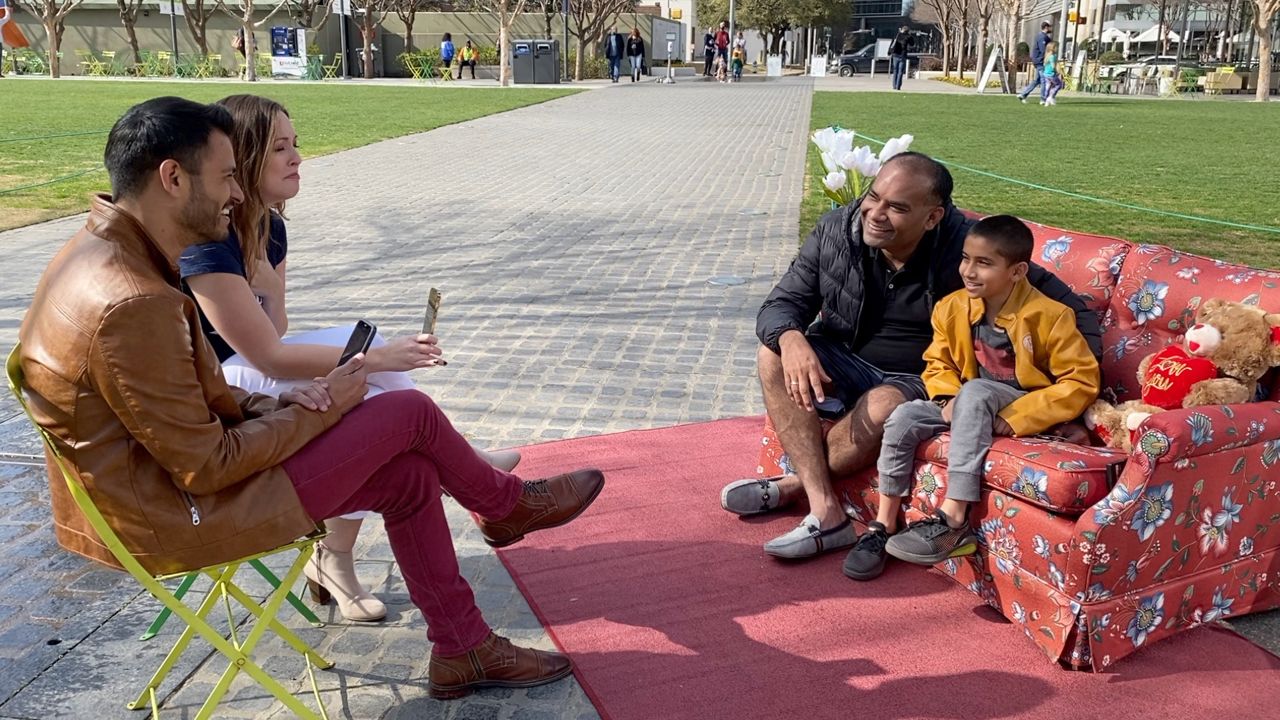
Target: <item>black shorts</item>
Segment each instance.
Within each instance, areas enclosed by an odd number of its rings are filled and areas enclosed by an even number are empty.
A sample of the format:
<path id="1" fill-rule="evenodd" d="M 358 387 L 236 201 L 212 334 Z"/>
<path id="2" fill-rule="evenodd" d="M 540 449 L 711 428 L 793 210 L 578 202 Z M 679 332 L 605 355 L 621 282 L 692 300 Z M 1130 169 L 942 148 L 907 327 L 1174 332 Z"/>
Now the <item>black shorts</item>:
<path id="1" fill-rule="evenodd" d="M 888 385 L 900 390 L 906 401 L 928 398 L 921 376 L 916 374 L 885 372 L 854 354 L 842 343 L 818 334 L 807 334 L 806 337 L 824 370 L 831 379 L 835 397 L 844 407 L 840 410 L 830 407 L 822 407 L 824 413 L 848 412 L 863 394 L 878 385 Z"/>

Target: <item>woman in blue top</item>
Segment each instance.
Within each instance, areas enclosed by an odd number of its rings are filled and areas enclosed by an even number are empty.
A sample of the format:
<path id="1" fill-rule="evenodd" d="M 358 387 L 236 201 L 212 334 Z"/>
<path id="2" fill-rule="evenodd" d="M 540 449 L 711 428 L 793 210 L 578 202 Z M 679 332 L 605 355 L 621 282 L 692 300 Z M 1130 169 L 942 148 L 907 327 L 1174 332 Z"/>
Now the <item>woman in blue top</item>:
<path id="1" fill-rule="evenodd" d="M 197 300 L 205 332 L 222 362 L 227 383 L 248 391 L 275 395 L 323 376 L 336 365 L 351 329 L 350 325 L 285 337 L 289 325 L 285 302 L 287 241 L 283 216 L 285 202 L 298 194 L 300 178 L 296 134 L 285 108 L 272 100 L 250 95 L 236 95 L 219 101 L 235 118 L 236 179 L 246 199 L 232 211 L 232 235 L 223 242 L 188 247 L 178 262 L 185 289 Z M 326 520 L 329 533 L 320 543 L 305 571 L 317 602 L 332 594 L 346 620 L 379 621 L 386 616 L 385 606 L 368 592 L 355 575 L 352 551 L 364 514 Z M 378 337 L 366 357 L 369 395 L 416 387 L 406 370 L 444 365 L 441 351 L 434 335 L 416 334 L 385 341 Z M 494 466 L 510 471 L 520 461 L 518 452 L 479 453 Z"/>
<path id="2" fill-rule="evenodd" d="M 455 47 L 452 41 L 450 33 L 444 33 L 440 48 L 440 54 L 443 67 L 447 68 L 451 66 L 455 53 Z"/>

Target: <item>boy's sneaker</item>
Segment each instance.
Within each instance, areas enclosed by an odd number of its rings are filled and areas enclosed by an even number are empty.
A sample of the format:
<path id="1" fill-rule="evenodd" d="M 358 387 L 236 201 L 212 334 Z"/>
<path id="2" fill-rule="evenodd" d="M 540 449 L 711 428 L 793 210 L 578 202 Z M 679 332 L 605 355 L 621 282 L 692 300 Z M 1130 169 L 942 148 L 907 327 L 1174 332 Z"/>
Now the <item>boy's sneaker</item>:
<path id="1" fill-rule="evenodd" d="M 867 531 L 859 535 L 843 564 L 843 572 L 847 577 L 857 580 L 872 580 L 882 573 L 887 560 L 886 544 L 890 538 L 884 525 L 873 521 L 867 525 Z"/>
<path id="2" fill-rule="evenodd" d="M 886 551 L 895 558 L 921 565 L 934 565 L 952 557 L 973 554 L 977 548 L 977 537 L 967 520 L 960 528 L 950 528 L 946 517 L 939 509 L 933 516 L 910 523 L 905 530 L 889 538 L 886 544 Z"/>
<path id="3" fill-rule="evenodd" d="M 1024 96 L 1020 96 L 1019 99 L 1022 104 L 1026 104 L 1028 99 Z"/>

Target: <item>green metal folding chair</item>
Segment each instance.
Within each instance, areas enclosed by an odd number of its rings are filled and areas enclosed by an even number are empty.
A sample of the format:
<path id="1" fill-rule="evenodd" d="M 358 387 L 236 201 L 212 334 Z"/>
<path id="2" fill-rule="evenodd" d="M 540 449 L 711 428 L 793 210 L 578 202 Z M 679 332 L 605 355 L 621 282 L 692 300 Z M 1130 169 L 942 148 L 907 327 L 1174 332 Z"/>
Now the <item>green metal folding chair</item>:
<path id="1" fill-rule="evenodd" d="M 314 550 L 314 544 L 322 535 L 318 533 L 277 548 L 228 563 L 202 568 L 194 573 L 209 576 L 215 583 L 197 610 L 193 611 L 163 585 L 163 581 L 190 575 L 186 573 L 154 576 L 147 572 L 110 527 L 61 455 L 53 437 L 36 423 L 22 391 L 24 382 L 18 345 L 8 356 L 6 368 L 10 390 L 38 432 L 59 469 L 76 504 L 105 545 L 128 572 L 169 611 L 183 620 L 186 627 L 160 666 L 135 699 L 126 704 L 129 709 L 150 709 L 153 720 L 159 717 L 157 690 L 195 636 L 202 637 L 228 660 L 228 666 L 195 716 L 199 720 L 211 718 L 236 676 L 243 671 L 276 698 L 297 717 L 307 720 L 329 720 L 315 678 L 314 667 L 328 668 L 333 666 L 276 619 L 290 587 L 295 584 Z M 303 704 L 252 659 L 251 655 L 269 628 L 304 658 L 312 690 L 319 708 L 318 713 Z M 261 606 L 234 583 L 234 575 L 243 564 L 292 550 L 298 551 L 298 555 L 280 582 Z M 230 602 L 233 598 L 258 620 L 242 640 L 238 637 Z M 227 638 L 205 619 L 220 599 L 226 611 L 229 631 Z"/>

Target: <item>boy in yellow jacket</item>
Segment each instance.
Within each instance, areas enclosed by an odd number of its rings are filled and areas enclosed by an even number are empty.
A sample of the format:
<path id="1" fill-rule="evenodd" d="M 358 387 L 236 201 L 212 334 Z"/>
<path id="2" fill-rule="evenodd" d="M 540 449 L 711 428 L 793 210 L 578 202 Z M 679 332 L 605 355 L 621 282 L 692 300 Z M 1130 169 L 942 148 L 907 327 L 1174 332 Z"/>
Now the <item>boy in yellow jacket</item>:
<path id="1" fill-rule="evenodd" d="M 1043 295 L 1025 280 L 1034 244 L 1030 230 L 1014 216 L 992 216 L 975 224 L 966 236 L 960 267 L 964 288 L 942 299 L 932 311 L 934 339 L 925 353 L 924 383 L 930 399 L 913 401 L 897 408 L 886 423 L 878 465 L 880 501 L 877 518 L 859 538 L 844 563 L 845 575 L 867 581 L 881 574 L 887 555 L 926 566 L 976 551 L 978 540 L 968 520 L 968 505 L 978 501 L 984 462 L 994 434 L 1020 437 L 1035 434 L 1079 416 L 1097 397 L 1100 384 L 1099 365 L 1076 326 L 1072 309 Z M 897 533 L 898 513 L 904 497 L 909 496 L 916 450 L 920 444 L 950 429 L 947 495 L 933 516 L 913 523 Z"/>

